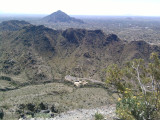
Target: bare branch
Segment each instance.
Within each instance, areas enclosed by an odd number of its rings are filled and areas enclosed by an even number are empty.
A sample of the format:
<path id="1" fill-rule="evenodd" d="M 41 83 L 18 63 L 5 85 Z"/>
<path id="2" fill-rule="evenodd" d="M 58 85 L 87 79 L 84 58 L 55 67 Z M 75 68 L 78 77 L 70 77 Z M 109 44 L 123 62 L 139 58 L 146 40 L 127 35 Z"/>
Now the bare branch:
<path id="1" fill-rule="evenodd" d="M 155 83 L 154 76 L 151 75 L 150 77 L 152 81 L 152 91 L 155 91 Z"/>
<path id="2" fill-rule="evenodd" d="M 135 66 L 135 63 L 133 61 L 132 67 L 135 71 L 136 70 L 137 75 L 137 79 L 141 88 L 144 95 L 146 95 L 146 90 L 144 85 L 142 84 L 139 71 L 139 63 L 136 68 Z"/>

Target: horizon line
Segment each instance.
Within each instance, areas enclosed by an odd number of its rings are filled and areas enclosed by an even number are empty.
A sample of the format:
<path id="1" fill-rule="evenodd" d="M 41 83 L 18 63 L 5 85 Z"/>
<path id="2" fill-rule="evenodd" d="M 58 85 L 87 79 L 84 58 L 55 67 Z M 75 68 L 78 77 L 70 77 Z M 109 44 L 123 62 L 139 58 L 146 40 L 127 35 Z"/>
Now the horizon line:
<path id="1" fill-rule="evenodd" d="M 67 15 L 74 16 L 105 16 L 103 17 L 108 16 L 118 16 L 116 17 L 120 16 L 119 17 L 123 16 L 126 17 L 124 16 L 129 17 L 160 17 L 160 15 L 135 15 L 133 14 L 134 15 L 130 14 L 124 14 L 120 15 L 116 14 L 118 15 L 114 14 L 107 14 L 105 15 L 101 14 L 103 15 L 99 14 L 94 14 L 96 15 L 92 14 L 85 14 L 87 15 L 83 14 L 69 14 Z M 5 16 L 9 15 L 14 16 L 15 15 L 19 16 L 24 15 L 24 16 L 35 15 L 42 16 L 47 15 L 51 15 L 49 14 L 32 13 L 0 13 L 0 16 L 4 16 L 7 15 Z"/>

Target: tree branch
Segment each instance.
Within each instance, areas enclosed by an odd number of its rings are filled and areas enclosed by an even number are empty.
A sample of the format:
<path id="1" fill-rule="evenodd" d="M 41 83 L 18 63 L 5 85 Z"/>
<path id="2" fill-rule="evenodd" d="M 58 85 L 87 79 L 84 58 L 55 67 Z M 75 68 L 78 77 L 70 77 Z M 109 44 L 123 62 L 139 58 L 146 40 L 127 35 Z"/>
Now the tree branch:
<path id="1" fill-rule="evenodd" d="M 136 69 L 137 76 L 136 76 L 140 86 L 144 95 L 146 95 L 146 90 L 144 85 L 142 84 L 140 76 L 139 67 L 139 63 L 136 68 L 135 66 L 135 63 L 133 61 L 132 67 L 135 71 Z"/>

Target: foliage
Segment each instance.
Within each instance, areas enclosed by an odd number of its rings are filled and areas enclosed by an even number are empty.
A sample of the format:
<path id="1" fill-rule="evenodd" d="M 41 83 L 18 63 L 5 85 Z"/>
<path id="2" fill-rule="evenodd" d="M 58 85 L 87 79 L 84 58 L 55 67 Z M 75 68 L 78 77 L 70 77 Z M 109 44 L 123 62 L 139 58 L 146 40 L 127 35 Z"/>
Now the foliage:
<path id="1" fill-rule="evenodd" d="M 135 59 L 127 63 L 125 67 L 121 68 L 120 68 L 116 65 L 109 66 L 107 70 L 107 79 L 106 81 L 107 85 L 114 85 L 116 88 L 119 95 L 119 96 L 116 108 L 116 112 L 121 119 L 130 120 L 157 120 L 160 112 L 160 80 L 159 82 L 160 76 L 160 60 L 157 53 L 152 53 L 151 56 L 151 62 L 149 63 L 145 63 L 143 59 Z"/>
<path id="2" fill-rule="evenodd" d="M 11 81 L 12 79 L 10 77 L 4 76 L 0 76 L 1 81 L 2 80 Z"/>
<path id="3" fill-rule="evenodd" d="M 0 109 L 0 119 L 3 119 L 4 115 L 3 109 Z"/>
<path id="4" fill-rule="evenodd" d="M 55 105 L 53 105 L 50 107 L 48 107 L 48 104 L 42 102 L 40 103 L 35 103 L 35 104 L 33 103 L 21 104 L 17 106 L 17 110 L 16 111 L 19 116 L 19 117 L 23 117 L 25 116 L 27 118 L 33 117 L 38 118 L 49 118 L 53 116 L 54 115 L 49 113 L 49 112 L 56 113 L 59 111 L 57 110 Z M 53 108 L 54 106 L 54 110 L 53 112 Z"/>
<path id="5" fill-rule="evenodd" d="M 95 113 L 95 120 L 104 120 L 104 116 L 100 113 L 96 112 L 98 113 Z"/>

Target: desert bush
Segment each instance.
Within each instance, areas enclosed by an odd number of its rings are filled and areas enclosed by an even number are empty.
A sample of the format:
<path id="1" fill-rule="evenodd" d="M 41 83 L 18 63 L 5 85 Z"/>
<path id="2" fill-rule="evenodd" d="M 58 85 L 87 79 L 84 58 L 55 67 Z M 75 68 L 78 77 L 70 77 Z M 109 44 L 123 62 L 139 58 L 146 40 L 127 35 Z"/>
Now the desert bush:
<path id="1" fill-rule="evenodd" d="M 100 113 L 96 112 L 98 113 L 95 113 L 94 118 L 95 116 L 95 120 L 104 120 L 104 116 Z"/>
<path id="2" fill-rule="evenodd" d="M 32 111 L 33 113 L 35 110 L 35 105 L 31 103 L 28 103 L 26 106 L 28 110 Z"/>
<path id="3" fill-rule="evenodd" d="M 11 81 L 12 79 L 12 78 L 5 76 L 0 76 L 1 81 L 2 80 Z"/>
<path id="4" fill-rule="evenodd" d="M 42 102 L 39 104 L 40 110 L 44 110 L 48 109 L 48 106 Z"/>
<path id="5" fill-rule="evenodd" d="M 3 109 L 0 109 L 0 119 L 3 119 L 4 115 Z"/>
<path id="6" fill-rule="evenodd" d="M 46 103 L 40 102 L 42 103 L 35 103 L 35 104 L 33 103 L 21 104 L 17 106 L 17 108 L 16 113 L 20 116 L 18 117 L 22 117 L 24 116 L 28 118 L 27 116 L 36 117 L 48 118 L 46 117 L 50 118 L 47 116 L 51 116 L 50 117 L 54 115 L 48 113 L 51 112 L 57 113 L 59 112 L 58 109 L 57 105 L 53 104 L 55 105 L 51 105 L 49 108 L 49 105 Z"/>
<path id="7" fill-rule="evenodd" d="M 152 53 L 151 56 L 151 62 L 149 63 L 145 63 L 144 60 L 140 59 L 136 59 L 127 63 L 125 67 L 121 68 L 116 65 L 109 66 L 107 70 L 107 79 L 106 81 L 107 85 L 114 85 L 117 90 L 119 96 L 116 108 L 116 112 L 119 117 L 120 118 L 126 120 L 156 120 L 160 119 L 159 117 L 160 109 L 160 60 L 157 53 Z"/>

